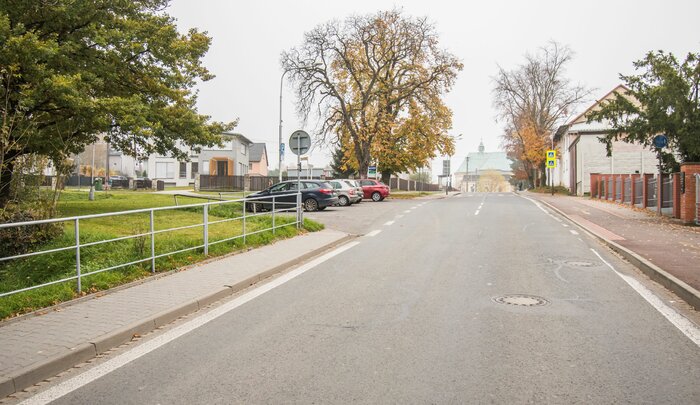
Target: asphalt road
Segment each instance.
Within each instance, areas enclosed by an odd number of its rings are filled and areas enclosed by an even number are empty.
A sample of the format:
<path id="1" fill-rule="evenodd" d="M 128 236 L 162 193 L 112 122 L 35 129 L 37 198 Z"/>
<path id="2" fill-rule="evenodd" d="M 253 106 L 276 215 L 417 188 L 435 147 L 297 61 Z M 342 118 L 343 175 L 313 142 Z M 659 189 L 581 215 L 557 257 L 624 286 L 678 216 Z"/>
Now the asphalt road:
<path id="1" fill-rule="evenodd" d="M 57 400 L 56 404 L 275 403 L 640 403 L 697 404 L 700 400 L 700 348 L 636 292 L 604 262 L 624 272 L 628 266 L 572 226 L 521 197 L 511 194 L 478 194 L 423 202 L 394 202 L 374 209 L 396 208 L 366 221 L 373 227 L 350 248 L 273 289 Z M 522 306 L 499 303 L 494 299 L 513 293 L 545 298 L 546 306 Z M 515 303 L 536 301 L 514 298 Z"/>

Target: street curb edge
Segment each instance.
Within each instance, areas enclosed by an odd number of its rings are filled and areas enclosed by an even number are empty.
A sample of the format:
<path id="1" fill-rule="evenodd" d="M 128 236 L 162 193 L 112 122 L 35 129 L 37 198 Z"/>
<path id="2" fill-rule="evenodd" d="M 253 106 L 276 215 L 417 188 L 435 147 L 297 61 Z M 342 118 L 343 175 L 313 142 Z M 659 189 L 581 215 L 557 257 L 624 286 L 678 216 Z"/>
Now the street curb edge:
<path id="1" fill-rule="evenodd" d="M 700 310 L 700 292 L 681 280 L 650 262 L 634 252 L 612 241 L 607 239 L 593 231 L 571 218 L 562 211 L 551 204 L 543 200 L 537 199 L 537 201 L 542 203 L 565 218 L 588 232 L 604 243 L 613 250 L 622 255 L 628 261 L 656 282 L 670 290 L 676 294 L 687 303 L 697 310 Z"/>
<path id="2" fill-rule="evenodd" d="M 98 355 L 132 340 L 135 335 L 144 335 L 183 316 L 192 314 L 207 306 L 256 284 L 261 281 L 308 260 L 336 247 L 344 244 L 357 237 L 353 235 L 346 235 L 298 257 L 219 290 L 205 295 L 162 312 L 110 332 L 77 347 L 71 352 L 62 353 L 56 356 L 27 367 L 7 377 L 0 378 L 0 400 L 6 397 L 56 375 Z"/>

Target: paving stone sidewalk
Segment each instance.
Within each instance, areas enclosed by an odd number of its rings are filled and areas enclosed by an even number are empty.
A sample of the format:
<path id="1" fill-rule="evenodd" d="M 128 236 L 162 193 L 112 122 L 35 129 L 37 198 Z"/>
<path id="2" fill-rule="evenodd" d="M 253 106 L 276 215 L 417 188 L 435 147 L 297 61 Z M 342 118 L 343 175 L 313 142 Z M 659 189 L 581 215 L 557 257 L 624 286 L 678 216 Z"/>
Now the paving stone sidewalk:
<path id="1" fill-rule="evenodd" d="M 281 241 L 243 253 L 216 260 L 92 299 L 84 300 L 38 316 L 29 316 L 0 324 L 0 399 L 49 377 L 127 341 L 135 334 L 142 334 L 168 323 L 180 316 L 190 313 L 314 255 L 344 240 L 348 234 L 332 230 L 324 230 Z"/>
<path id="2" fill-rule="evenodd" d="M 654 212 L 628 207 L 621 204 L 581 197 L 527 193 L 527 196 L 548 203 L 561 211 L 574 221 L 597 234 L 626 248 L 691 286 L 696 290 L 700 290 L 700 227 L 683 225 L 669 218 L 657 216 Z"/>

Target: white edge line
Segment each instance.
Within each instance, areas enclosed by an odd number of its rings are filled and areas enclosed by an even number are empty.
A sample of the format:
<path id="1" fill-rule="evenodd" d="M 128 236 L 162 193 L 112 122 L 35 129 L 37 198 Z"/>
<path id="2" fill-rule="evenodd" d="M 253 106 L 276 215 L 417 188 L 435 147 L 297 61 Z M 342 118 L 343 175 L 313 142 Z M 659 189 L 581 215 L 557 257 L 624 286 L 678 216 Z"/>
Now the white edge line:
<path id="1" fill-rule="evenodd" d="M 393 220 L 389 221 L 383 224 L 386 226 L 390 226 L 394 224 L 395 222 L 396 221 Z"/>
<path id="2" fill-rule="evenodd" d="M 474 215 L 476 216 L 479 215 L 480 210 L 478 209 L 477 209 Z"/>
<path id="3" fill-rule="evenodd" d="M 579 235 L 580 234 L 576 231 L 572 229 L 573 230 L 569 230 L 571 234 L 575 235 Z"/>
<path id="4" fill-rule="evenodd" d="M 283 275 L 220 306 L 152 339 L 70 379 L 60 383 L 22 402 L 20 405 L 47 404 L 60 398 L 125 365 L 130 363 L 172 341 L 245 304 L 250 301 L 291 280 L 326 261 L 358 245 L 359 241 L 349 243 L 323 255 Z"/>
<path id="5" fill-rule="evenodd" d="M 367 237 L 371 237 L 375 236 L 381 232 L 381 230 L 374 230 L 364 235 Z"/>
<path id="6" fill-rule="evenodd" d="M 667 305 L 659 298 L 637 280 L 629 276 L 623 274 L 619 272 L 609 263 L 595 250 L 592 247 L 591 249 L 600 259 L 604 263 L 611 269 L 650 304 L 686 336 L 698 346 L 700 346 L 700 328 Z"/>

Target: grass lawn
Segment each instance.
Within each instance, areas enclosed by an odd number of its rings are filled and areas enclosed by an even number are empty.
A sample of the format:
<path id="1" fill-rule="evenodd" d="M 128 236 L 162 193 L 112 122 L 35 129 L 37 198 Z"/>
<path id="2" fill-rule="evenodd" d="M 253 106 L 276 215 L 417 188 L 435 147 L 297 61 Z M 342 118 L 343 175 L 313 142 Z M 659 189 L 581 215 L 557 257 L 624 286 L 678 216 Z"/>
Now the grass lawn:
<path id="1" fill-rule="evenodd" d="M 0 298 L 0 319 L 28 312 L 149 276 L 151 272 L 150 259 L 141 263 L 82 277 L 82 290 L 78 292 L 76 282 L 71 281 Z M 76 259 L 75 248 L 64 251 L 19 259 L 0 264 L 0 292 L 11 291 L 76 275 Z M 174 206 L 174 196 L 140 191 L 122 191 L 96 192 L 94 201 L 88 201 L 86 192 L 64 191 L 58 204 L 59 216 L 65 217 L 149 208 Z M 154 212 L 154 227 L 156 231 L 179 227 L 193 226 L 186 229 L 157 233 L 154 238 L 156 255 L 163 254 L 203 244 L 203 213 L 203 207 L 187 207 Z M 81 274 L 140 260 L 151 256 L 151 235 L 81 247 Z M 150 214 L 147 212 L 80 220 L 80 245 L 93 242 L 150 232 Z M 247 236 L 245 246 L 242 238 L 210 245 L 208 257 L 218 256 L 253 246 L 268 244 L 274 240 L 296 236 L 300 232 L 321 230 L 323 225 L 305 219 L 302 231 L 291 225 L 276 229 L 275 234 L 269 231 Z M 242 216 L 242 203 L 230 203 L 209 208 L 209 243 L 240 236 L 243 232 L 243 221 L 239 219 L 215 223 Z M 206 259 L 201 248 L 156 259 L 156 272 L 167 271 Z M 63 234 L 34 250 L 42 251 L 75 245 L 74 221 L 66 221 L 64 225 Z M 272 227 L 272 221 L 269 215 L 246 218 L 247 233 Z M 276 226 L 294 223 L 294 215 L 280 215 L 276 217 Z M 179 205 L 204 203 L 202 199 L 179 196 Z"/>

